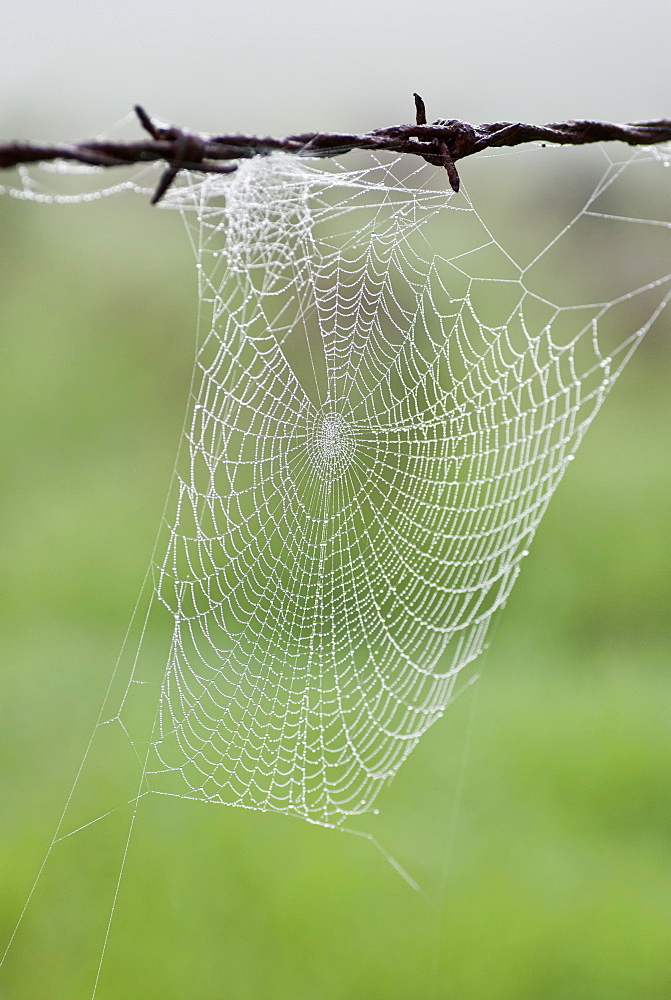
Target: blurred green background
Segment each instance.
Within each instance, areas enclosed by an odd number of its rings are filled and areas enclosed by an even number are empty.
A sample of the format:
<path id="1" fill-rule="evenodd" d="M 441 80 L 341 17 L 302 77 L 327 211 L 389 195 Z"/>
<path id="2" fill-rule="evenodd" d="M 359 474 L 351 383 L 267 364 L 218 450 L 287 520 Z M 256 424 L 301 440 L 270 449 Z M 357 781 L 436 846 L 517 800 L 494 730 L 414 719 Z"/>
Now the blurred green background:
<path id="1" fill-rule="evenodd" d="M 143 801 L 128 856 L 97 994 L 98 998 L 381 1000 L 662 1000 L 671 996 L 669 654 L 671 647 L 671 461 L 671 340 L 667 316 L 647 337 L 597 418 L 546 516 L 480 670 L 481 674 L 431 730 L 378 802 L 382 814 L 365 825 L 418 881 L 423 892 L 413 892 L 368 840 L 278 816 L 166 799 Z M 2 450 L 2 699 L 0 723 L 0 937 L 9 938 L 49 843 L 101 703 L 149 559 L 172 467 L 188 389 L 195 331 L 196 286 L 190 250 L 176 214 L 153 210 L 139 198 L 63 209 L 19 203 L 0 201 L 0 291 Z M 56 848 L 0 977 L 1 1000 L 91 996 L 130 816 L 123 809 Z M 116 804 L 118 774 L 126 765 L 112 748 L 89 795 Z"/>

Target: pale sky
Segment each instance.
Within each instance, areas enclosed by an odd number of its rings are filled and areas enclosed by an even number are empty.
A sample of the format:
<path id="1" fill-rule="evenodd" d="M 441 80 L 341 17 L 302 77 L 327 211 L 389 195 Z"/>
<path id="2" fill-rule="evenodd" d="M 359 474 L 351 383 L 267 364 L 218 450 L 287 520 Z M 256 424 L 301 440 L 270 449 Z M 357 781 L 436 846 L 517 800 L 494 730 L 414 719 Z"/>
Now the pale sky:
<path id="1" fill-rule="evenodd" d="M 197 0 L 184 4 L 166 0 L 122 0 L 106 5 L 41 0 L 28 4 L 13 4 L 3 17 L 0 44 L 0 136 L 10 138 L 84 139 L 112 125 L 138 101 L 159 117 L 205 131 L 242 131 L 271 134 L 297 130 L 360 130 L 412 120 L 412 90 L 418 90 L 426 100 L 429 118 L 456 117 L 477 122 L 509 118 L 541 122 L 565 118 L 598 117 L 619 121 L 671 115 L 668 44 L 671 33 L 670 0 L 641 0 L 634 5 L 617 0 L 568 0 L 552 4 L 539 0 L 463 0 L 459 4 L 422 0 L 360 0 L 273 2 L 266 0 Z"/>

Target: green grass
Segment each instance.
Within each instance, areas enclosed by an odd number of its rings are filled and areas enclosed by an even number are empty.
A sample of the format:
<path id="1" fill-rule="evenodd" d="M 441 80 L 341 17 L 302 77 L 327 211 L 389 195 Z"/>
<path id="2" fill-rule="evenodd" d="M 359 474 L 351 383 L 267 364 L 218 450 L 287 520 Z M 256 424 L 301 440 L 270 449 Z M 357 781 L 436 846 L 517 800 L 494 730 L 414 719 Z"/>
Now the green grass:
<path id="1" fill-rule="evenodd" d="M 98 996 L 202 1000 L 659 1000 L 671 997 L 670 931 L 668 675 L 671 603 L 668 430 L 671 419 L 671 340 L 667 323 L 653 331 L 605 405 L 546 516 L 474 686 L 466 690 L 422 742 L 379 801 L 381 814 L 365 825 L 422 885 L 415 894 L 367 840 L 284 817 L 166 799 L 147 799 L 140 812 L 121 886 Z M 111 219 L 99 207 L 50 210 L 2 204 L 0 322 L 5 353 L 0 400 L 3 435 L 3 694 L 0 722 L 0 937 L 10 935 L 47 846 L 95 719 L 147 563 L 171 469 L 188 386 L 195 290 L 177 218 L 136 205 Z M 91 994 L 128 823 L 124 810 L 62 844 L 53 855 L 0 979 L 1 1000 L 79 1000 Z M 123 798 L 124 748 L 104 745 L 89 805 Z"/>

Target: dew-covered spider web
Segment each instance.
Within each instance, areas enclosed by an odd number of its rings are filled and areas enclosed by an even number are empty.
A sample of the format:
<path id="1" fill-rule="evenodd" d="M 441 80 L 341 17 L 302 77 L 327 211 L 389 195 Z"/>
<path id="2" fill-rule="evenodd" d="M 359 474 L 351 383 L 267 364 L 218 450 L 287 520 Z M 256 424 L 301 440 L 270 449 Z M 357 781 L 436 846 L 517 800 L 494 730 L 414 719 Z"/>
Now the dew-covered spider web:
<path id="1" fill-rule="evenodd" d="M 506 602 L 548 503 L 597 411 L 632 353 L 671 297 L 671 197 L 651 215 L 644 193 L 653 185 L 671 187 L 668 149 L 601 148 L 597 175 L 576 181 L 576 203 L 550 211 L 540 247 L 523 239 L 525 216 L 507 220 L 508 234 L 494 231 L 463 170 L 467 194 L 453 195 L 437 171 L 391 159 L 350 170 L 280 154 L 246 161 L 231 178 L 189 176 L 166 200 L 185 217 L 197 261 L 201 314 L 195 373 L 181 452 L 152 569 L 156 613 L 169 612 L 172 634 L 149 751 L 141 758 L 145 790 L 292 814 L 329 826 L 368 810 L 429 727 L 441 718 L 486 644 L 491 621 Z M 125 710 L 142 675 L 139 658 L 119 702 L 102 719 L 125 726 Z M 27 173 L 21 197 L 49 198 Z M 610 249 L 628 247 L 614 265 Z"/>
<path id="2" fill-rule="evenodd" d="M 492 616 L 506 601 L 546 506 L 616 376 L 669 295 L 669 253 L 660 263 L 660 280 L 587 308 L 563 307 L 536 286 L 540 257 L 523 269 L 492 237 L 474 207 L 425 186 L 427 170 L 401 181 L 389 166 L 334 173 L 282 156 L 245 163 L 218 204 L 206 182 L 187 191 L 207 321 L 196 361 L 197 377 L 166 550 L 155 571 L 156 592 L 175 620 L 147 779 L 150 787 L 256 808 L 290 812 L 330 825 L 368 809 L 428 728 L 443 715 L 462 672 L 483 650 Z M 617 341 L 634 298 L 645 298 L 645 315 Z M 602 218 L 599 203 L 619 171 L 614 166 L 585 210 Z"/>

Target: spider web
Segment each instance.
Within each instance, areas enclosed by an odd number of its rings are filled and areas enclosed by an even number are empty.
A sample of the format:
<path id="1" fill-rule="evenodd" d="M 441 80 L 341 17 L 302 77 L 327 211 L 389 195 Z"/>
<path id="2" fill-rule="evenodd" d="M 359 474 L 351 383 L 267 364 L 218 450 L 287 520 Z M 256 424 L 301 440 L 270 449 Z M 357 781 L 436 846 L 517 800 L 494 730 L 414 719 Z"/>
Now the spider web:
<path id="1" fill-rule="evenodd" d="M 293 814 L 330 827 L 371 809 L 376 797 L 459 690 L 460 673 L 482 653 L 493 618 L 508 597 L 546 507 L 591 422 L 629 357 L 671 297 L 671 218 L 619 214 L 617 191 L 627 182 L 670 182 L 668 150 L 654 148 L 625 152 L 622 159 L 603 149 L 599 181 L 576 211 L 524 264 L 494 236 L 475 200 L 437 188 L 434 169 L 368 159 L 364 167 L 348 171 L 278 154 L 245 162 L 233 177 L 189 177 L 166 201 L 185 217 L 196 255 L 202 318 L 192 395 L 162 541 L 152 566 L 154 596 L 172 617 L 172 640 L 142 782 L 151 791 Z M 633 240 L 628 282 L 614 297 L 599 255 L 624 232 L 645 232 L 653 247 L 643 267 Z M 27 172 L 17 196 L 62 201 L 96 198 L 129 187 L 144 191 L 142 177 L 84 195 L 46 194 Z M 605 295 L 567 304 L 563 276 L 571 262 Z M 119 706 L 103 720 L 123 723 L 140 670 L 135 663 Z M 597 226 L 597 242 L 587 251 L 580 230 Z"/>
<path id="2" fill-rule="evenodd" d="M 608 229 L 622 224 L 602 209 L 623 165 L 611 162 L 592 197 L 555 243 L 522 268 L 493 237 L 471 203 L 425 186 L 436 174 L 423 168 L 402 179 L 398 163 L 334 173 L 282 155 L 246 163 L 227 186 L 205 180 L 174 198 L 190 208 L 206 331 L 196 358 L 197 377 L 165 557 L 156 564 L 155 591 L 175 620 L 171 650 L 161 691 L 158 725 L 146 770 L 148 787 L 242 806 L 288 812 L 329 826 L 368 809 L 428 728 L 445 713 L 461 671 L 481 653 L 493 615 L 506 601 L 545 509 L 589 425 L 629 356 L 671 294 L 667 274 L 604 303 L 564 307 L 544 295 L 541 262 L 582 219 L 597 216 Z M 665 158 L 646 152 L 632 156 L 659 169 Z M 663 267 L 668 269 L 670 228 L 666 225 Z"/>

